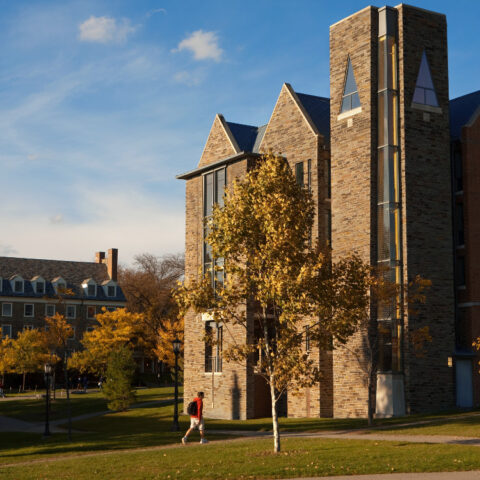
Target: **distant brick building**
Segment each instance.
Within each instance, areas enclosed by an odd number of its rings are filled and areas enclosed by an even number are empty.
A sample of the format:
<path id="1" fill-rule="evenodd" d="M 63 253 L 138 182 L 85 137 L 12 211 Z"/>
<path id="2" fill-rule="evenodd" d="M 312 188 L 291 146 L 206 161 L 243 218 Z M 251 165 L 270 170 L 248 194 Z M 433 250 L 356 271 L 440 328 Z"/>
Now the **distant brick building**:
<path id="1" fill-rule="evenodd" d="M 86 262 L 0 257 L 0 313 L 1 335 L 13 338 L 24 329 L 45 328 L 45 316 L 52 316 L 57 312 L 63 314 L 74 329 L 74 335 L 71 340 L 71 348 L 75 349 L 84 332 L 95 327 L 97 313 L 101 313 L 102 306 L 109 310 L 126 307 L 126 300 L 117 280 L 118 249 L 109 249 L 107 258 L 104 252 L 97 252 L 95 262 Z M 62 294 L 67 288 L 72 294 Z"/>
<path id="2" fill-rule="evenodd" d="M 480 334 L 480 285 L 476 255 L 480 222 L 473 213 L 480 202 L 480 148 L 480 91 L 449 102 L 446 19 L 444 15 L 401 4 L 397 7 L 368 7 L 330 27 L 330 99 L 295 92 L 290 85 L 284 84 L 268 124 L 256 127 L 227 122 L 221 114 L 216 116 L 197 169 L 176 177 L 186 180 L 186 279 L 195 277 L 201 268 L 210 272 L 215 263 L 204 240 L 204 218 L 210 216 L 213 203 L 222 202 L 223 188 L 254 165 L 260 154 L 271 150 L 286 157 L 300 183 L 311 188 L 316 208 L 314 235 L 323 245 L 331 245 L 335 259 L 356 251 L 368 264 L 389 266 L 392 280 L 406 286 L 417 274 L 433 281 L 427 302 L 412 315 L 386 307 L 371 313 L 379 338 L 376 412 L 382 416 L 396 415 L 480 404 L 480 379 L 471 340 Z M 190 312 L 185 320 L 185 394 L 188 399 L 199 389 L 207 392 L 206 415 L 227 418 L 249 418 L 268 415 L 269 407 L 265 386 L 251 364 L 243 368 L 222 361 L 221 344 L 224 329 L 210 321 L 208 314 L 196 315 Z M 354 350 L 362 363 L 366 331 L 357 333 L 345 348 L 311 352 L 324 374 L 320 385 L 304 390 L 300 396 L 288 396 L 285 407 L 288 416 L 367 416 L 367 392 L 361 367 L 350 351 Z M 433 338 L 422 358 L 413 353 L 411 335 L 427 325 Z M 204 343 L 205 333 L 216 336 L 220 343 L 214 350 Z M 231 332 L 239 342 L 248 333 L 240 330 Z M 211 281 L 222 282 L 222 272 L 216 272 Z"/>

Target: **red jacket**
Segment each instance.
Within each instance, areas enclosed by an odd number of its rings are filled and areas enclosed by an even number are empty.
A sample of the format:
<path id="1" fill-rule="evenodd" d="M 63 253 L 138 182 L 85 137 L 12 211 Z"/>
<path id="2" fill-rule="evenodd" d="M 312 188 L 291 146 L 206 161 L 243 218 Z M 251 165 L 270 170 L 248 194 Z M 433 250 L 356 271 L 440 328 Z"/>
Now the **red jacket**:
<path id="1" fill-rule="evenodd" d="M 197 404 L 197 415 L 192 415 L 191 417 L 200 419 L 201 420 L 203 416 L 203 400 L 200 398 L 196 397 L 192 400 L 195 401 Z"/>

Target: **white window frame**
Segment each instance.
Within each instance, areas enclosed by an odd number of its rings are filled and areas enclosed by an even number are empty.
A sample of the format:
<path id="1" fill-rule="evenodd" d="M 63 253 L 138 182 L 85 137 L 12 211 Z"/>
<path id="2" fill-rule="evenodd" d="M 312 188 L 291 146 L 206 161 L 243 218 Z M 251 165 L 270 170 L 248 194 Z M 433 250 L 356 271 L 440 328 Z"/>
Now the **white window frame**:
<path id="1" fill-rule="evenodd" d="M 68 304 L 67 304 L 65 308 L 65 317 L 68 319 L 75 319 L 76 317 L 76 305 Z M 69 316 L 68 312 L 69 310 L 69 308 L 73 308 L 74 315 L 73 316 Z"/>
<path id="2" fill-rule="evenodd" d="M 35 316 L 35 305 L 31 303 L 25 303 L 24 306 L 24 317 L 27 318 L 31 318 Z M 27 315 L 26 309 L 28 305 L 32 307 L 32 313 L 31 315 Z"/>
<path id="3" fill-rule="evenodd" d="M 55 304 L 46 304 L 45 307 L 45 316 L 49 317 L 53 317 L 54 316 L 56 312 L 56 308 Z M 51 315 L 48 314 L 48 308 L 51 307 L 53 308 L 53 314 Z"/>
<path id="4" fill-rule="evenodd" d="M 12 325 L 10 324 L 2 324 L 1 327 L 1 334 L 2 338 L 6 338 L 6 336 L 9 336 L 7 337 L 12 338 Z M 8 335 L 4 334 L 4 327 L 9 327 L 10 330 L 10 334 Z"/>
<path id="5" fill-rule="evenodd" d="M 4 303 L 2 303 L 2 316 L 5 317 L 12 317 L 13 313 L 13 304 L 8 302 Z M 4 313 L 4 306 L 7 306 L 5 305 L 10 305 L 10 314 L 8 315 Z"/>

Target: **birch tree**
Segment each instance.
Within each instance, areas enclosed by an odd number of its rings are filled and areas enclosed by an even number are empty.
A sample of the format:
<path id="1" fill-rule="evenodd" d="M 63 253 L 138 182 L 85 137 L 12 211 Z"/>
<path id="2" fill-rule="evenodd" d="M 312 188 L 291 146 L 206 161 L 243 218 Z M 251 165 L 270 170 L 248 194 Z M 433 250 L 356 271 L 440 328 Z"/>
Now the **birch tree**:
<path id="1" fill-rule="evenodd" d="M 309 325 L 309 341 L 321 348 L 332 348 L 332 343 L 345 343 L 364 317 L 369 305 L 369 291 L 375 281 L 369 266 L 354 255 L 333 263 L 328 251 L 311 242 L 315 208 L 310 192 L 297 184 L 294 175 L 284 158 L 270 154 L 261 159 L 257 167 L 249 172 L 243 180 L 237 180 L 227 191 L 223 207 L 215 206 L 207 227 L 210 232 L 206 240 L 211 245 L 214 258 L 223 258 L 226 278 L 223 287 L 213 290 L 209 274 L 188 281 L 178 290 L 177 297 L 181 314 L 192 308 L 197 312 L 208 312 L 215 321 L 226 326 L 239 325 L 252 331 L 246 317 L 247 306 L 255 311 L 255 335 L 246 335 L 246 343 L 236 342 L 234 338 L 224 337 L 223 356 L 226 361 L 247 362 L 258 356 L 257 371 L 264 376 L 270 390 L 275 453 L 281 450 L 277 411 L 277 402 L 285 392 L 313 385 L 320 380 L 321 375 L 318 365 L 304 349 L 305 326 Z"/>

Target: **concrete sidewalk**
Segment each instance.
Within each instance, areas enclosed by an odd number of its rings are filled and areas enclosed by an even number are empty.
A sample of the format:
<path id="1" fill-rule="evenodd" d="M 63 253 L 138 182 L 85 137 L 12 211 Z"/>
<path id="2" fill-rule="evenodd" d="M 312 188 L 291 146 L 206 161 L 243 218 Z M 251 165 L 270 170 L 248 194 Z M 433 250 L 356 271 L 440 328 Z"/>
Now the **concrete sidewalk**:
<path id="1" fill-rule="evenodd" d="M 472 437 L 449 436 L 443 435 L 417 435 L 370 433 L 366 431 L 350 431 L 303 432 L 281 432 L 281 438 L 316 438 L 337 439 L 377 441 L 398 441 L 412 443 L 452 444 L 460 445 L 475 446 L 480 447 L 480 438 Z M 272 432 L 239 431 L 221 430 L 208 430 L 209 433 L 222 434 L 250 438 L 269 438 L 273 436 Z"/>

